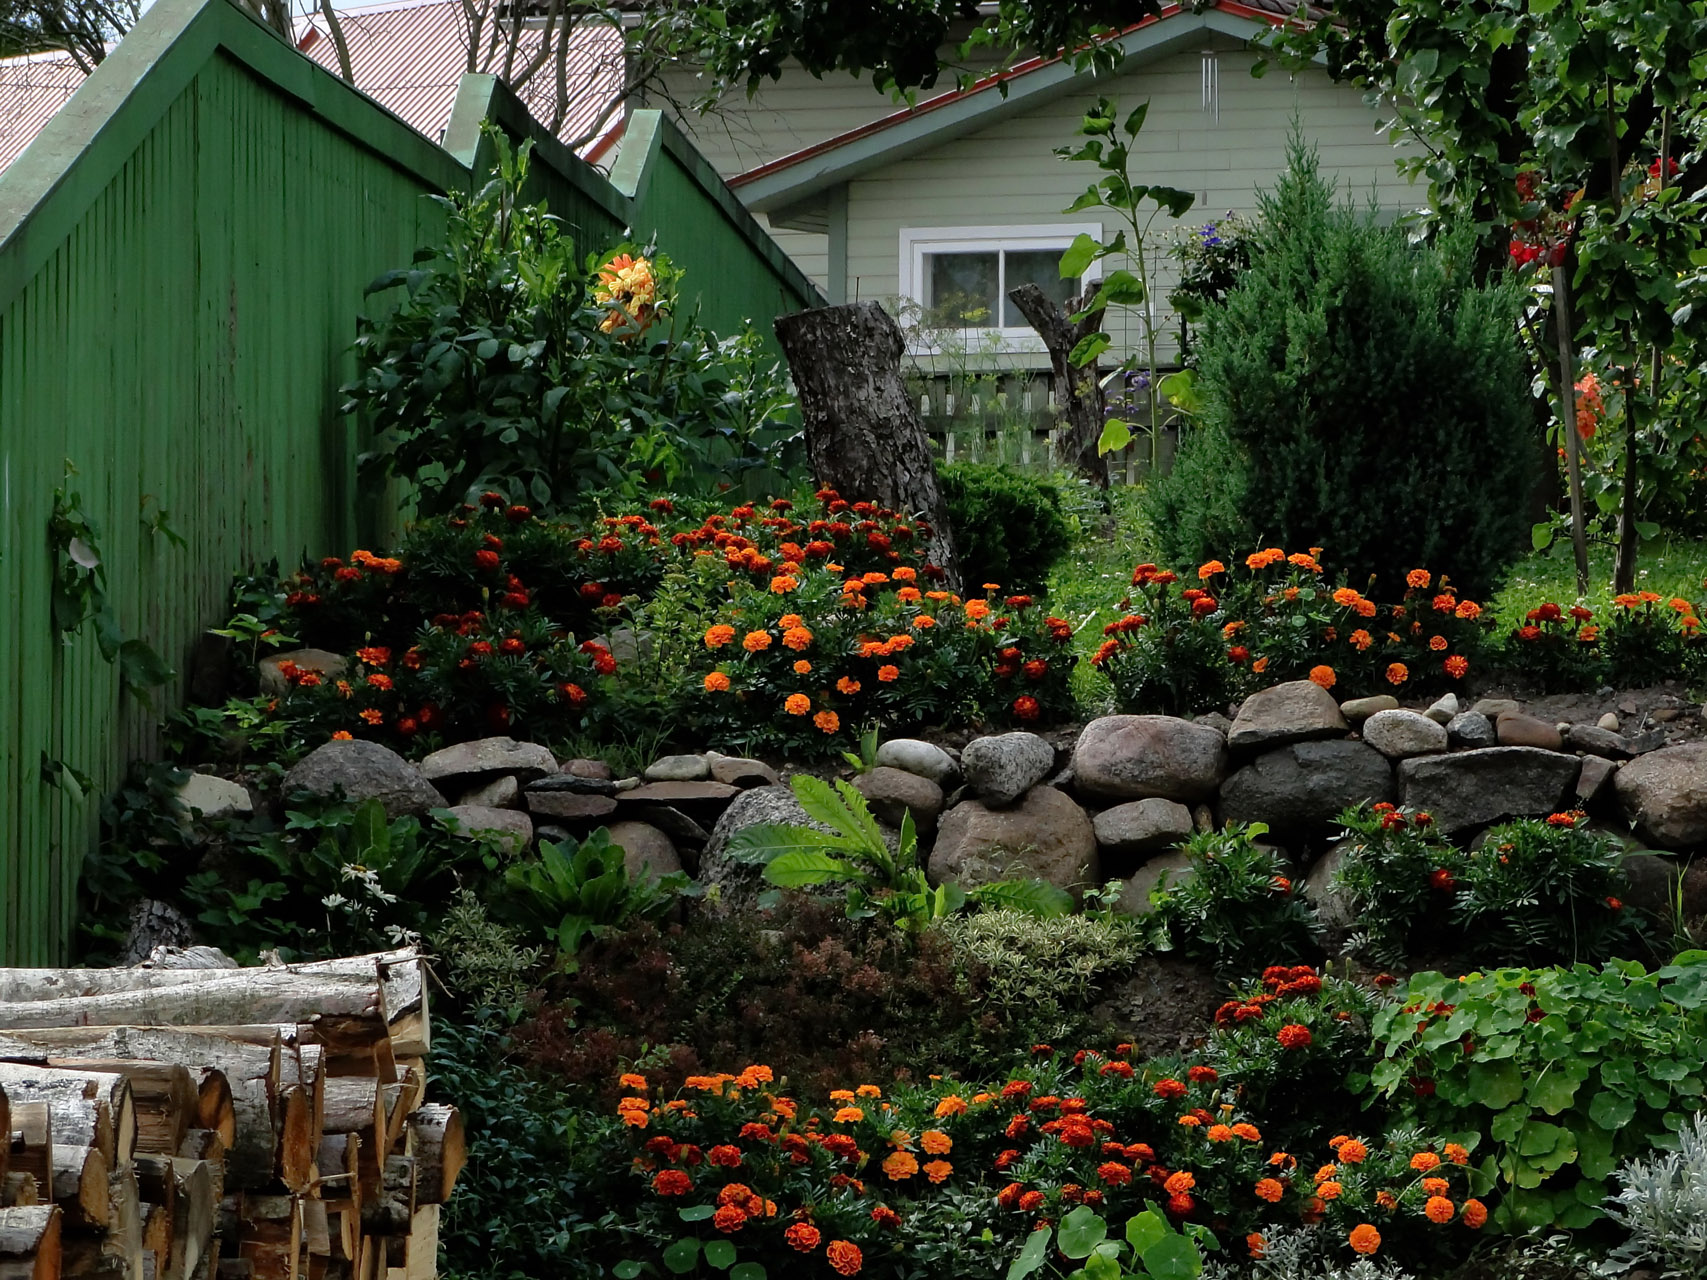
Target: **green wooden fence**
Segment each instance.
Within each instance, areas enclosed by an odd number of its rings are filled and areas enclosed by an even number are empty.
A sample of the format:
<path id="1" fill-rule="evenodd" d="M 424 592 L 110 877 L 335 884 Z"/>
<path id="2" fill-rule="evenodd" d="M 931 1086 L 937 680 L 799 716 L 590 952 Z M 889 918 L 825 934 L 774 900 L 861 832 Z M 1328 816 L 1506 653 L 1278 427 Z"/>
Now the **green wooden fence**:
<path id="1" fill-rule="evenodd" d="M 352 371 L 347 351 L 365 284 L 439 233 L 443 217 L 424 195 L 466 189 L 479 171 L 478 122 L 492 116 L 518 137 L 541 132 L 506 90 L 484 77 L 468 78 L 443 150 L 297 52 L 225 0 L 160 0 L 0 181 L 0 963 L 56 963 L 69 951 L 80 862 L 97 834 L 100 801 L 131 761 L 156 752 L 159 717 L 125 696 L 87 628 L 66 643 L 50 621 L 52 497 L 71 463 L 122 626 L 183 670 L 196 635 L 222 615 L 232 573 L 259 562 L 347 550 L 358 531 L 352 429 L 338 414 L 336 388 Z M 705 320 L 720 332 L 822 300 L 671 127 L 644 112 L 633 119 L 611 183 L 546 137 L 536 167 L 542 191 L 591 249 L 632 227 L 641 240 L 655 233 L 701 295 Z M 161 515 L 187 545 L 179 547 L 157 529 Z M 92 794 L 80 794 L 72 770 L 92 780 Z"/>

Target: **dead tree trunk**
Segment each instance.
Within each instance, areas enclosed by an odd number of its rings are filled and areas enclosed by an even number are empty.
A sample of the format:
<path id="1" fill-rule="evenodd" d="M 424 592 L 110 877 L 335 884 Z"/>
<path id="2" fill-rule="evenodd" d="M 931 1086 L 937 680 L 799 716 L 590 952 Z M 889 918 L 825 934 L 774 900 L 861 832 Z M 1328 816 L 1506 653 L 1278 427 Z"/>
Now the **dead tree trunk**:
<path id="1" fill-rule="evenodd" d="M 1104 399 L 1095 361 L 1079 368 L 1069 359 L 1074 347 L 1084 338 L 1099 331 L 1105 310 L 1099 309 L 1074 322 L 1068 319 L 1090 296 L 1071 300 L 1065 312 L 1036 284 L 1028 283 L 1009 291 L 1009 297 L 1041 338 L 1050 356 L 1059 401 L 1068 424 L 1067 456 L 1074 469 L 1100 488 L 1108 488 L 1108 469 L 1097 448 L 1103 426 Z"/>
<path id="2" fill-rule="evenodd" d="M 929 528 L 926 544 L 929 560 L 943 570 L 951 587 L 958 587 L 958 564 L 944 500 L 939 489 L 927 439 L 900 375 L 904 337 L 892 318 L 874 301 L 812 309 L 779 318 L 774 325 L 799 393 L 810 465 L 818 484 L 833 488 L 850 501 L 869 500 L 923 521 Z"/>

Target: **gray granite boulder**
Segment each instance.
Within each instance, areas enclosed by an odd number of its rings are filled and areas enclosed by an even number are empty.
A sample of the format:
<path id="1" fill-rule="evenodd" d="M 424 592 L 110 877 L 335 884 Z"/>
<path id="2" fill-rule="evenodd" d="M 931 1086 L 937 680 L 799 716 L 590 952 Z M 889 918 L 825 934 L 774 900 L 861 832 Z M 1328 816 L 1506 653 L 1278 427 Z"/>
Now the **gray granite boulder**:
<path id="1" fill-rule="evenodd" d="M 1054 751 L 1048 742 L 1033 733 L 1017 731 L 974 739 L 962 750 L 960 766 L 967 785 L 977 797 L 992 807 L 1003 807 L 1013 803 L 1050 773 L 1054 765 Z"/>
<path id="2" fill-rule="evenodd" d="M 1128 915 L 1140 917 L 1152 911 L 1151 894 L 1162 886 L 1177 887 L 1194 877 L 1195 872 L 1186 854 L 1180 851 L 1162 853 L 1148 860 L 1124 883 L 1117 909 Z"/>
<path id="3" fill-rule="evenodd" d="M 1447 750 L 1449 739 L 1447 727 L 1418 712 L 1402 709 L 1392 709 L 1378 712 L 1368 718 L 1362 726 L 1363 741 L 1391 759 L 1442 753 Z"/>
<path id="4" fill-rule="evenodd" d="M 1194 818 L 1191 810 L 1177 802 L 1157 797 L 1117 805 L 1098 814 L 1093 818 L 1093 828 L 1098 846 L 1107 854 L 1143 854 L 1169 849 L 1194 834 Z"/>
<path id="5" fill-rule="evenodd" d="M 522 783 L 559 774 L 559 764 L 548 749 L 535 743 L 521 743 L 508 736 L 495 736 L 453 744 L 425 757 L 419 765 L 423 777 L 436 785 L 444 784 L 450 789 L 462 789 L 499 775 L 511 775 Z"/>
<path id="6" fill-rule="evenodd" d="M 664 832 L 647 823 L 625 820 L 610 824 L 608 831 L 613 842 L 624 850 L 625 869 L 631 879 L 639 879 L 643 874 L 658 877 L 682 871 L 683 864 L 674 844 Z"/>
<path id="7" fill-rule="evenodd" d="M 1349 700 L 1340 704 L 1341 712 L 1347 720 L 1355 724 L 1366 720 L 1378 712 L 1395 709 L 1400 705 L 1396 697 L 1387 693 Z"/>
<path id="8" fill-rule="evenodd" d="M 1578 757 L 1531 747 L 1503 746 L 1439 756 L 1415 758 L 1401 762 L 1398 768 L 1400 799 L 1406 807 L 1430 813 L 1438 830 L 1449 836 L 1512 817 L 1543 816 L 1570 806 L 1581 767 Z"/>
<path id="9" fill-rule="evenodd" d="M 942 748 L 925 740 L 900 738 L 881 742 L 876 753 L 874 764 L 915 774 L 943 786 L 948 786 L 958 771 L 956 761 Z"/>
<path id="10" fill-rule="evenodd" d="M 1654 845 L 1668 849 L 1684 849 L 1707 843 L 1707 741 L 1668 747 L 1643 755 L 1621 767 L 1614 782 L 1623 815 Z"/>
<path id="11" fill-rule="evenodd" d="M 789 786 L 779 785 L 753 788 L 739 793 L 724 809 L 701 852 L 698 867 L 698 879 L 705 891 L 705 909 L 714 913 L 751 905 L 764 887 L 761 866 L 731 857 L 727 845 L 737 833 L 755 826 L 806 826 L 829 833 L 832 829 L 810 819 Z"/>
<path id="12" fill-rule="evenodd" d="M 1082 730 L 1073 754 L 1074 788 L 1081 796 L 1117 802 L 1157 796 L 1190 804 L 1212 798 L 1226 771 L 1227 749 L 1223 734 L 1212 727 L 1162 715 L 1116 715 L 1093 720 Z"/>
<path id="13" fill-rule="evenodd" d="M 1338 704 L 1327 690 L 1308 679 L 1283 683 L 1254 693 L 1242 704 L 1228 734 L 1228 746 L 1236 750 L 1252 750 L 1323 738 L 1343 737 L 1350 727 Z"/>
<path id="14" fill-rule="evenodd" d="M 651 762 L 642 774 L 647 782 L 688 782 L 704 780 L 712 776 L 707 756 L 695 754 L 678 754 L 661 757 Z"/>
<path id="15" fill-rule="evenodd" d="M 1077 894 L 1098 882 L 1099 863 L 1092 821 L 1069 796 L 1054 787 L 1033 787 L 1014 808 L 992 809 L 980 800 L 966 800 L 943 815 L 928 866 L 928 876 L 932 883 L 953 882 L 967 889 L 998 880 L 1035 878 Z"/>
<path id="16" fill-rule="evenodd" d="M 941 786 L 924 777 L 897 769 L 879 766 L 855 778 L 852 784 L 866 799 L 874 816 L 884 825 L 899 828 L 906 813 L 911 812 L 915 827 L 921 835 L 934 832 L 945 802 Z"/>
<path id="17" fill-rule="evenodd" d="M 241 784 L 212 774 L 191 773 L 183 778 L 173 796 L 184 820 L 180 825 L 185 825 L 193 817 L 214 821 L 253 814 L 253 804 L 248 790 Z"/>
<path id="18" fill-rule="evenodd" d="M 1493 723 L 1488 717 L 1477 711 L 1473 710 L 1458 713 L 1446 725 L 1450 743 L 1454 748 L 1475 749 L 1497 746 L 1498 742 Z"/>
<path id="19" fill-rule="evenodd" d="M 511 809 L 465 804 L 454 806 L 448 811 L 464 834 L 471 836 L 483 836 L 494 841 L 513 855 L 526 851 L 536 835 L 533 823 L 527 815 Z"/>
<path id="20" fill-rule="evenodd" d="M 1263 822 L 1280 831 L 1305 831 L 1325 829 L 1343 809 L 1363 803 L 1389 800 L 1393 792 L 1392 770 L 1385 756 L 1366 743 L 1343 740 L 1295 743 L 1261 755 L 1233 774 L 1222 787 L 1220 798 L 1220 812 L 1224 822 Z"/>
<path id="21" fill-rule="evenodd" d="M 445 797 L 408 760 L 381 744 L 360 740 L 332 740 L 313 750 L 286 773 L 281 790 L 286 798 L 299 791 L 329 799 L 339 794 L 354 804 L 377 798 L 390 818 L 446 807 Z"/>

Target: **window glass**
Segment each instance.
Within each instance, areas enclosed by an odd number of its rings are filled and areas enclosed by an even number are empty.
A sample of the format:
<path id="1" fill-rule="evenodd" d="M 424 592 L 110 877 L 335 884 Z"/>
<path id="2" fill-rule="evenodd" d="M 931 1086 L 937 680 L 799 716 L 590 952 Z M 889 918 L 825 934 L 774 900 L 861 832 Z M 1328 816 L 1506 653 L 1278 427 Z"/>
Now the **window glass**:
<path id="1" fill-rule="evenodd" d="M 1049 249 L 1045 250 L 1016 250 L 1005 253 L 1005 288 L 1002 298 L 1002 325 L 1009 328 L 1026 328 L 1028 323 L 1007 295 L 1022 284 L 1032 283 L 1038 285 L 1049 298 L 1064 308 L 1066 301 L 1082 291 L 1079 279 L 1061 279 L 1058 269 L 1063 250 Z"/>
<path id="2" fill-rule="evenodd" d="M 928 324 L 948 328 L 990 328 L 998 324 L 1000 267 L 998 252 L 927 253 L 925 261 L 930 290 L 926 304 Z"/>

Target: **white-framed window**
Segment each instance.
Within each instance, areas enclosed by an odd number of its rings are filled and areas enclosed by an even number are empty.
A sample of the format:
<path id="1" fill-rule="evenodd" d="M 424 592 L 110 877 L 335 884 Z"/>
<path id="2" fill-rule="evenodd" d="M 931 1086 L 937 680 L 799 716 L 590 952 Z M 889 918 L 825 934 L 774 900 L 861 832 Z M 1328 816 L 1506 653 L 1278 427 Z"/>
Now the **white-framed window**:
<path id="1" fill-rule="evenodd" d="M 1092 263 L 1083 278 L 1061 279 L 1058 259 L 1080 233 L 1101 240 L 1102 226 L 1094 222 L 1035 225 L 902 228 L 900 235 L 899 281 L 901 298 L 918 309 L 918 329 L 923 333 L 956 331 L 967 344 L 998 343 L 1008 349 L 1041 349 L 1041 341 L 1008 297 L 1009 291 L 1023 283 L 1035 283 L 1060 303 L 1082 292 L 1086 281 L 1101 278 L 1100 263 Z M 929 349 L 929 342 L 915 343 L 916 348 Z"/>

